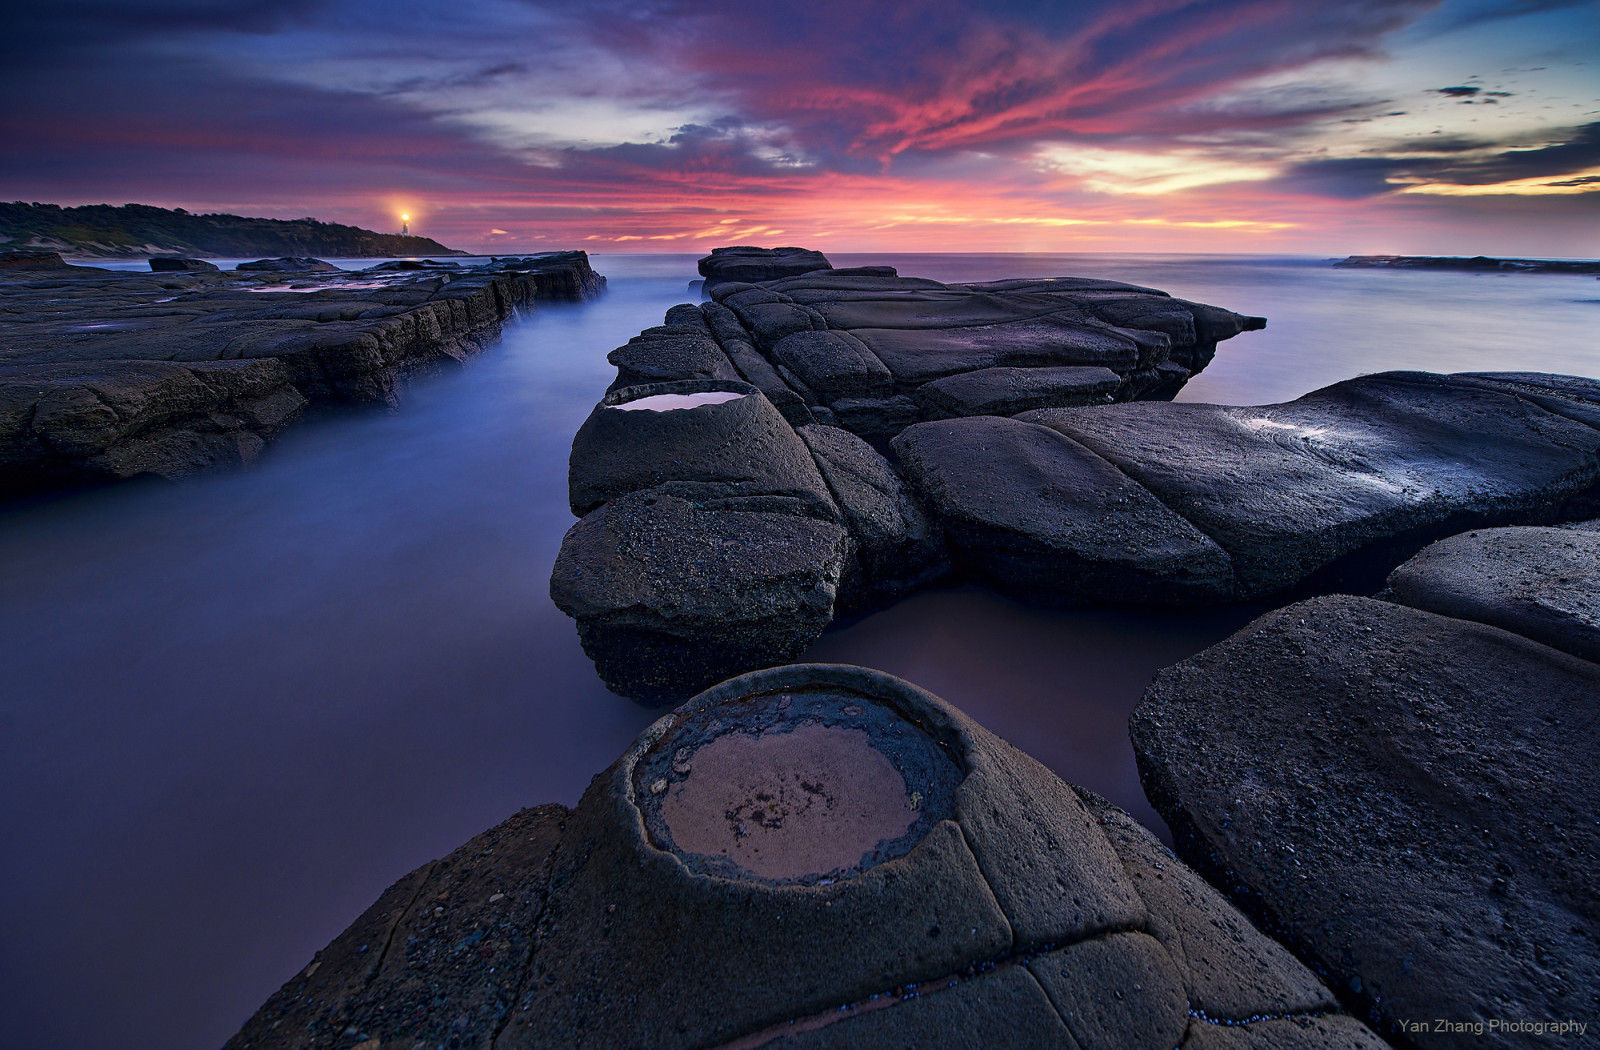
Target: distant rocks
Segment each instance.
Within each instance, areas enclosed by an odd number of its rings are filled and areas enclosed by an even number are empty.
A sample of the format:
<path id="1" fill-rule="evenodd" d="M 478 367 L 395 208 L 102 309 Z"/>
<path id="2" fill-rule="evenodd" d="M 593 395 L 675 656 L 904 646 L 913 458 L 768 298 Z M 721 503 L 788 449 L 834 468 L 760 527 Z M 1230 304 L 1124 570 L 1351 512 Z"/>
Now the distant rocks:
<path id="1" fill-rule="evenodd" d="M 0 268 L 0 496 L 142 475 L 172 478 L 249 461 L 308 405 L 318 402 L 396 402 L 404 375 L 465 358 L 491 342 L 513 310 L 544 300 L 580 300 L 596 295 L 603 283 L 579 252 L 546 255 L 539 264 L 414 273 L 316 271 L 223 273 L 198 260 L 178 260 L 188 268 L 144 274 L 65 266 L 51 253 L 45 263 Z"/>
<path id="2" fill-rule="evenodd" d="M 152 272 L 203 272 L 220 270 L 215 264 L 199 259 L 170 255 L 168 256 L 152 256 L 149 260 L 149 265 Z"/>
<path id="3" fill-rule="evenodd" d="M 58 252 L 37 250 L 14 250 L 0 253 L 0 271 L 11 270 L 39 270 L 64 269 L 69 267 Z"/>
<path id="4" fill-rule="evenodd" d="M 1504 528 L 1465 533 L 1434 544 L 1393 572 L 1386 595 L 1407 605 L 1345 595 L 1317 598 L 1270 613 L 1230 639 L 1158 675 L 1132 719 L 1132 736 L 1148 796 L 1174 832 L 1180 853 L 1327 979 L 1346 1004 L 1401 1046 L 1529 1046 L 1528 1024 L 1588 1021 L 1600 1006 L 1600 911 L 1592 876 L 1600 854 L 1600 778 L 1591 757 L 1600 745 L 1599 579 L 1590 529 Z M 1426 1018 L 1484 1027 L 1482 1035 L 1437 1038 Z"/>
<path id="5" fill-rule="evenodd" d="M 1473 257 L 1429 257 L 1380 255 L 1376 256 L 1351 256 L 1335 262 L 1333 266 L 1347 268 L 1375 268 L 1449 270 L 1472 272 L 1511 272 L 1600 274 L 1600 262 L 1561 260 L 1501 259 L 1481 256 Z"/>
<path id="6" fill-rule="evenodd" d="M 799 665 L 744 676 L 707 691 L 648 729 L 568 813 L 555 806 L 529 810 L 399 882 L 263 1006 L 228 1045 L 233 1050 L 424 1043 L 526 1048 L 760 1046 L 869 1048 L 886 1046 L 993 1047 L 1082 1048 L 1262 1047 L 1379 1049 L 1383 1044 L 1339 1007 L 1331 992 L 1121 811 L 1066 784 L 929 693 L 881 673 L 845 666 Z"/>
<path id="7" fill-rule="evenodd" d="M 320 259 L 304 257 L 284 257 L 275 259 L 265 259 L 240 263 L 236 266 L 237 270 L 245 272 L 302 273 L 313 272 L 338 272 L 340 267 Z"/>

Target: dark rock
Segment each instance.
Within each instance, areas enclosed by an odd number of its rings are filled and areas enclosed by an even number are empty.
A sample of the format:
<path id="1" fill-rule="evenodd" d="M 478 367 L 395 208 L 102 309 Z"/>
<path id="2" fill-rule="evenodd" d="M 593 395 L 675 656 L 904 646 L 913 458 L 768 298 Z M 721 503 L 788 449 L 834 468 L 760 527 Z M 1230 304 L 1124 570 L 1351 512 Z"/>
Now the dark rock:
<path id="1" fill-rule="evenodd" d="M 68 268 L 68 264 L 64 261 L 59 252 L 38 250 L 13 250 L 0 253 L 0 270 L 47 270 Z"/>
<path id="2" fill-rule="evenodd" d="M 153 256 L 148 260 L 151 272 L 201 272 L 216 271 L 220 269 L 214 264 L 204 260 L 172 255 L 167 256 Z"/>
<path id="3" fill-rule="evenodd" d="M 1499 629 L 1360 597 L 1330 595 L 1270 613 L 1226 641 L 1158 675 L 1132 719 L 1131 732 L 1147 794 L 1174 832 L 1179 853 L 1324 976 L 1344 1001 L 1405 1045 L 1457 1045 L 1400 1029 L 1401 1024 L 1442 1018 L 1486 1027 L 1472 1045 L 1526 1047 L 1529 1037 L 1490 1026 L 1490 1021 L 1581 1019 L 1600 1005 L 1600 913 L 1591 873 L 1600 849 L 1600 784 L 1591 757 L 1600 740 L 1594 700 L 1600 693 L 1600 666 Z"/>
<path id="4" fill-rule="evenodd" d="M 860 438 L 838 427 L 813 425 L 797 429 L 810 450 L 838 506 L 853 543 L 853 553 L 840 588 L 839 605 L 846 610 L 888 601 L 948 572 L 948 563 L 934 530 L 902 478 L 882 455 Z"/>
<path id="5" fill-rule="evenodd" d="M 378 1039 L 488 1049 L 509 1018 L 532 947 L 532 933 L 546 898 L 549 867 L 569 812 L 561 805 L 544 805 L 525 810 L 469 841 L 444 859 L 428 863 L 403 878 L 267 1001 L 226 1045 L 226 1050 L 288 1050 L 312 1047 L 351 1047 Z"/>
<path id="6" fill-rule="evenodd" d="M 703 328 L 667 325 L 646 330 L 609 354 L 607 360 L 619 370 L 613 390 L 635 385 L 683 380 L 704 380 L 741 381 L 740 375 L 714 338 Z"/>
<path id="7" fill-rule="evenodd" d="M 957 374 L 926 384 L 920 391 L 921 397 L 939 412 L 952 416 L 990 415 L 1008 416 L 1033 409 L 1108 403 L 1123 379 L 1109 368 L 1089 366 L 1030 368 L 998 367 Z"/>
<path id="8" fill-rule="evenodd" d="M 832 268 L 823 253 L 796 247 L 785 247 L 770 249 L 746 246 L 715 248 L 711 254 L 699 260 L 698 271 L 705 279 L 708 292 L 718 284 L 732 282 L 762 282 Z"/>
<path id="9" fill-rule="evenodd" d="M 905 394 L 886 398 L 837 398 L 828 406 L 837 425 L 867 437 L 891 437 L 922 418 L 922 407 L 913 399 Z"/>
<path id="10" fill-rule="evenodd" d="M 1600 661 L 1600 532 L 1559 528 L 1513 527 L 1463 533 L 1434 543 L 1389 574 L 1387 598 L 1446 616 L 1490 624 L 1593 661 Z"/>
<path id="11" fill-rule="evenodd" d="M 841 398 L 880 398 L 892 395 L 894 380 L 888 369 L 862 342 L 844 331 L 808 331 L 787 335 L 772 347 L 772 357 L 791 371 L 824 401 L 830 403 Z"/>
<path id="12" fill-rule="evenodd" d="M 558 858 L 527 993 L 501 1041 L 505 1047 L 704 1046 L 762 1033 L 800 1035 L 798 1046 L 868 1047 L 895 1033 L 908 1045 L 993 1046 L 995 1031 L 1019 1030 L 1021 1041 L 1048 1047 L 1173 1047 L 1190 1026 L 1186 966 L 1149 932 L 1152 914 L 1098 818 L 1056 777 L 930 695 L 886 675 L 855 668 L 804 665 L 751 674 L 704 693 L 647 732 L 613 768 L 595 780 L 571 819 Z M 1245 1002 L 1252 1018 L 1272 1002 L 1327 1000 L 1281 950 L 1267 949 L 1269 964 L 1246 957 L 1250 986 L 1277 967 L 1290 979 Z M 807 799 L 836 794 L 848 813 L 885 824 L 878 847 L 863 854 L 833 809 L 806 806 Z M 1203 961 L 1204 980 L 1226 985 L 1231 956 Z M 994 1029 L 979 1030 L 970 1019 L 934 1029 L 969 1008 L 994 1020 Z M 1250 927 L 1212 896 L 1213 913 Z M 735 800 L 748 795 L 759 807 L 759 822 Z"/>
<path id="13" fill-rule="evenodd" d="M 1382 1044 L 1338 1007 L 1328 990 L 1118 808 L 1068 785 L 931 694 L 883 673 L 847 666 L 799 665 L 750 674 L 710 689 L 650 727 L 612 767 L 595 779 L 574 811 L 551 806 L 525 812 L 448 857 L 405 878 L 249 1020 L 229 1050 L 441 1044 L 505 1048 L 772 1046 L 861 1050 L 885 1046 L 1167 1050 L 1175 1046 L 1378 1049 Z"/>
<path id="14" fill-rule="evenodd" d="M 700 307 L 707 326 L 744 379 L 759 389 L 784 415 L 791 423 L 798 425 L 813 421 L 803 398 L 785 383 L 772 364 L 757 350 L 732 310 L 718 303 L 707 303 Z"/>
<path id="15" fill-rule="evenodd" d="M 619 694 L 651 702 L 670 701 L 745 668 L 792 659 L 813 642 L 833 616 L 835 598 L 848 553 L 848 536 L 840 524 L 795 513 L 798 501 L 756 497 L 726 499 L 682 498 L 667 491 L 647 490 L 617 498 L 588 513 L 565 536 L 552 573 L 551 594 L 558 607 L 577 621 L 580 640 L 606 686 Z"/>
<path id="16" fill-rule="evenodd" d="M 1025 413 L 1022 418 L 1051 428 L 1091 449 L 1204 532 L 1231 556 L 1240 598 L 1281 591 L 1330 566 L 1351 572 L 1343 585 L 1376 587 L 1383 574 L 1431 540 L 1473 526 L 1561 520 L 1585 515 L 1600 482 L 1600 431 L 1542 407 L 1525 396 L 1477 379 L 1421 373 L 1382 373 L 1332 385 L 1288 403 L 1253 407 L 1142 403 Z"/>
<path id="17" fill-rule="evenodd" d="M 368 269 L 378 272 L 411 272 L 442 269 L 461 269 L 461 264 L 451 261 L 442 262 L 429 259 L 418 260 L 400 259 L 377 264 Z M 507 260 L 499 262 L 503 269 L 516 268 L 518 264 L 526 262 L 526 260 Z"/>
<path id="18" fill-rule="evenodd" d="M 348 401 L 395 404 L 403 378 L 465 359 L 493 341 L 512 312 L 548 298 L 583 299 L 596 295 L 603 283 L 581 254 L 549 258 L 537 269 L 514 272 L 479 270 L 425 276 L 332 272 L 296 279 L 296 291 L 281 290 L 282 276 L 194 270 L 144 274 L 79 267 L 0 271 L 0 342 L 11 348 L 0 371 L 0 497 L 143 474 L 170 478 L 249 461 L 309 402 Z"/>
<path id="19" fill-rule="evenodd" d="M 1351 256 L 1332 264 L 1337 267 L 1457 270 L 1472 272 L 1503 272 L 1507 271 L 1600 274 L 1600 262 L 1571 260 L 1502 259 L 1481 256 L 1473 257 L 1380 256 Z"/>
<path id="20" fill-rule="evenodd" d="M 296 257 L 284 257 L 275 259 L 265 259 L 237 264 L 236 270 L 248 272 L 336 272 L 341 269 L 334 264 L 319 259 Z"/>
<path id="21" fill-rule="evenodd" d="M 938 521 L 960 573 L 1003 592 L 1047 604 L 1098 602 L 1208 604 L 1232 598 L 1233 584 L 1229 556 L 1209 538 L 1091 450 L 1045 427 L 1011 419 L 979 417 L 918 424 L 904 432 L 892 443 L 911 486 Z"/>
<path id="22" fill-rule="evenodd" d="M 921 384 L 956 374 L 995 367 L 1101 366 L 1123 374 L 1139 366 L 1140 348 L 1134 339 L 1109 327 L 1074 321 L 1045 320 L 940 329 L 909 329 L 861 328 L 851 332 L 892 371 L 899 383 Z"/>
<path id="23" fill-rule="evenodd" d="M 592 412 L 575 437 L 569 465 L 569 492 L 572 512 L 580 517 L 607 501 L 640 490 L 671 483 L 701 499 L 764 496 L 790 497 L 816 517 L 835 518 L 836 510 L 806 446 L 774 407 L 755 388 L 738 381 L 668 383 L 631 387 L 608 395 Z"/>

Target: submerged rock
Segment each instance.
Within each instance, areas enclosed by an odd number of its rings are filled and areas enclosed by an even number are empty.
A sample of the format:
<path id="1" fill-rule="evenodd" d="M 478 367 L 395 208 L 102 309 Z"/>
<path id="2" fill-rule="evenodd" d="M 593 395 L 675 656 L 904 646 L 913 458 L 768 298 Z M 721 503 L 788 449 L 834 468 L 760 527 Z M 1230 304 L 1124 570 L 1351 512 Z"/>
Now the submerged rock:
<path id="1" fill-rule="evenodd" d="M 1132 719 L 1132 736 L 1147 794 L 1174 833 L 1179 853 L 1328 979 L 1346 1003 L 1404 1046 L 1463 1046 L 1467 1037 L 1430 1036 L 1434 1019 L 1485 1027 L 1472 1046 L 1526 1047 L 1529 1038 L 1503 1023 L 1582 1021 L 1600 1007 L 1600 913 L 1592 873 L 1600 851 L 1600 778 L 1591 757 L 1600 743 L 1600 666 L 1496 627 L 1360 597 L 1336 594 L 1269 613 L 1225 642 L 1158 674 Z M 1468 554 L 1458 545 L 1434 552 L 1398 580 L 1435 576 L 1443 558 Z"/>
<path id="2" fill-rule="evenodd" d="M 206 272 L 220 270 L 216 265 L 205 260 L 173 255 L 167 256 L 152 256 L 148 261 L 150 268 L 152 272 Z"/>
<path id="3" fill-rule="evenodd" d="M 1328 989 L 1117 808 L 1069 786 L 932 695 L 890 676 L 850 666 L 800 665 L 746 675 L 707 691 L 648 729 L 565 816 L 555 806 L 529 812 L 399 883 L 259 1011 L 229 1045 L 231 1050 L 397 1044 L 436 1039 L 448 1017 L 451 1045 L 485 1047 L 877 1047 L 888 1046 L 1172 1049 L 1229 1045 L 1377 1050 L 1384 1044 L 1339 1009 Z M 382 943 L 375 960 L 356 947 Z"/>
<path id="4" fill-rule="evenodd" d="M 236 266 L 236 270 L 248 272 L 288 272 L 293 273 L 316 272 L 338 272 L 342 268 L 323 260 L 306 257 L 282 257 L 275 259 L 265 259 L 240 263 Z"/>

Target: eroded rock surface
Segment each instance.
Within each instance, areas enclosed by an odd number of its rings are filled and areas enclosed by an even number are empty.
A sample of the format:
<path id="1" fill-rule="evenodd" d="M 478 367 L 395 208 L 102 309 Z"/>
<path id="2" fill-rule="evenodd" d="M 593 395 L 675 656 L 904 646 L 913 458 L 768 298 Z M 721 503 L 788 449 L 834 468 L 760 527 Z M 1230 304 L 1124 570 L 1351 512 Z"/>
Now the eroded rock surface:
<path id="1" fill-rule="evenodd" d="M 1517 527 L 1469 531 L 1434 543 L 1395 570 L 1388 578 L 1388 597 L 1410 606 L 1452 617 L 1494 625 L 1592 661 L 1600 661 L 1600 530 L 1600 519 L 1566 528 Z"/>
<path id="2" fill-rule="evenodd" d="M 511 313 L 545 299 L 580 300 L 597 294 L 603 283 L 578 251 L 503 262 L 469 271 L 398 272 L 222 273 L 196 260 L 151 260 L 161 272 L 143 274 L 64 265 L 54 253 L 30 253 L 17 265 L 0 267 L 0 495 L 145 474 L 170 478 L 249 460 L 310 402 L 396 402 L 404 375 L 466 358 L 492 342 Z"/>
<path id="3" fill-rule="evenodd" d="M 1600 853 L 1600 780 L 1591 757 L 1600 743 L 1600 665 L 1496 627 L 1362 597 L 1336 595 L 1303 602 L 1266 615 L 1237 635 L 1158 675 L 1132 719 L 1132 736 L 1147 794 L 1175 834 L 1179 853 L 1324 976 L 1345 1001 L 1399 1046 L 1527 1046 L 1532 1036 L 1494 1023 L 1587 1021 L 1600 1011 L 1600 901 L 1592 872 Z M 1435 549 L 1401 579 L 1433 574 L 1444 556 L 1472 554 L 1458 543 Z M 1437 1019 L 1485 1029 L 1434 1032 Z"/>
<path id="4" fill-rule="evenodd" d="M 1243 1046 L 1377 1050 L 1384 1045 L 1340 1008 L 1320 982 L 1119 809 L 1069 786 L 941 701 L 906 682 L 858 667 L 801 665 L 750 674 L 710 689 L 654 725 L 591 786 L 570 816 L 553 806 L 502 825 L 491 855 L 470 846 L 404 879 L 251 1019 L 230 1047 L 412 1046 L 453 1023 L 450 1046 L 503 1048 L 924 1047 L 1156 1050 Z M 501 842 L 525 833 L 519 871 L 504 870 Z M 493 947 L 477 970 L 463 964 L 483 942 Z M 390 946 L 374 961 L 358 948 L 381 940 Z"/>

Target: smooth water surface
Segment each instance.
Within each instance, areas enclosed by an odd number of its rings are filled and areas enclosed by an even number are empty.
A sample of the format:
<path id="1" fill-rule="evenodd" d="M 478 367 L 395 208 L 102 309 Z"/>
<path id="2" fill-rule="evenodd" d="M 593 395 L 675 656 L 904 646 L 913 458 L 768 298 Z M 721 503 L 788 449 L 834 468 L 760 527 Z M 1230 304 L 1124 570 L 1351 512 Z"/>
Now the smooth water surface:
<path id="1" fill-rule="evenodd" d="M 530 803 L 571 802 L 656 714 L 604 691 L 547 591 L 548 573 L 570 516 L 564 499 L 571 436 L 614 375 L 604 355 L 687 297 L 693 257 L 596 257 L 610 291 L 596 304 L 544 308 L 462 371 L 416 384 L 398 413 L 354 412 L 295 428 L 252 470 L 175 485 L 128 485 L 0 510 L 0 1030 L 8 1047 L 192 1050 L 219 1045 L 272 992 L 398 877 Z M 890 262 L 904 273 L 957 281 L 1071 273 L 1133 281 L 1271 319 L 1268 329 L 1231 340 L 1182 397 L 1244 404 L 1286 399 L 1341 378 L 1388 368 L 1553 370 L 1600 376 L 1600 283 L 1584 277 L 1333 270 L 1324 260 L 1221 257 L 838 256 L 839 265 Z M 1186 614 L 1031 610 L 973 587 L 929 592 L 828 632 L 807 657 L 863 663 L 903 675 L 945 697 L 1056 770 L 1150 820 L 1126 739 L 1126 719 L 1152 672 L 1228 635 L 1259 609 Z"/>

